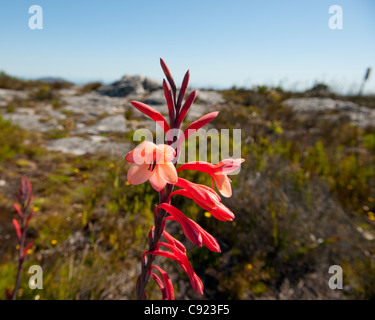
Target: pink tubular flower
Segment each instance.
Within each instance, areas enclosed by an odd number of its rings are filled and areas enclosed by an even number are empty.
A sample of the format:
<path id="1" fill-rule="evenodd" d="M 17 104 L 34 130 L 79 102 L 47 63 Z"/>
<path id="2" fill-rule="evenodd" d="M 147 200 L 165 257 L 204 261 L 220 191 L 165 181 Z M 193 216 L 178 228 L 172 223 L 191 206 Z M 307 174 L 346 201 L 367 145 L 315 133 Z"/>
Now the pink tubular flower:
<path id="1" fill-rule="evenodd" d="M 177 171 L 179 172 L 183 170 L 193 170 L 205 172 L 209 174 L 215 183 L 216 186 L 220 193 L 225 197 L 231 197 L 232 191 L 230 183 L 231 181 L 227 175 L 233 172 L 239 168 L 242 162 L 246 161 L 241 158 L 238 159 L 225 159 L 221 161 L 215 165 L 203 161 L 189 162 L 184 164 L 179 167 Z"/>
<path id="2" fill-rule="evenodd" d="M 151 275 L 159 287 L 162 292 L 163 298 L 163 300 L 173 300 L 175 299 L 174 292 L 173 284 L 172 284 L 171 280 L 166 272 L 158 266 L 156 265 L 152 265 L 151 268 L 155 268 L 156 269 L 161 273 L 163 281 L 154 273 L 151 274 Z"/>
<path id="3" fill-rule="evenodd" d="M 127 176 L 128 182 L 133 185 L 137 185 L 149 180 L 154 189 L 159 192 L 164 189 L 167 183 L 172 184 L 176 183 L 178 178 L 176 169 L 172 161 L 175 156 L 175 150 L 170 146 L 162 144 L 156 145 L 152 142 L 144 141 L 135 149 L 129 152 L 126 156 L 126 160 L 132 163 L 129 169 Z"/>
<path id="4" fill-rule="evenodd" d="M 209 212 L 217 219 L 221 221 L 232 221 L 235 217 L 233 213 L 225 206 L 221 202 L 221 200 L 217 193 L 212 189 L 204 185 L 198 184 L 193 183 L 180 177 L 175 185 L 182 188 L 173 192 L 170 196 L 177 195 L 182 195 L 189 198 L 194 200 L 200 207 Z"/>
<path id="5" fill-rule="evenodd" d="M 186 237 L 194 244 L 198 246 L 202 246 L 202 244 L 206 246 L 209 250 L 216 252 L 221 252 L 220 247 L 216 239 L 206 231 L 198 224 L 194 221 L 188 218 L 179 210 L 173 206 L 166 203 L 162 203 L 157 207 L 165 210 L 172 215 L 163 219 L 166 220 L 174 220 L 178 222 L 181 226 Z"/>
<path id="6" fill-rule="evenodd" d="M 158 247 L 163 246 L 172 252 L 167 251 L 163 251 L 158 248 L 155 250 L 146 252 L 146 254 L 152 255 L 163 256 L 171 259 L 176 260 L 183 270 L 188 276 L 194 290 L 199 294 L 203 294 L 203 285 L 201 280 L 196 274 L 191 266 L 185 253 L 175 246 L 168 243 L 160 242 Z"/>

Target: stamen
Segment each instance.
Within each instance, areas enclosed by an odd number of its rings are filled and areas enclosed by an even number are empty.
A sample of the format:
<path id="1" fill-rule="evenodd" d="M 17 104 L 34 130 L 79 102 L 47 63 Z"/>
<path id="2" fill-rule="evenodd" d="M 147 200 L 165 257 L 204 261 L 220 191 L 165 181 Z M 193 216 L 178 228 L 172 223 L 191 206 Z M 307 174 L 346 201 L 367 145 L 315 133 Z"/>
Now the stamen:
<path id="1" fill-rule="evenodd" d="M 156 166 L 156 159 L 155 161 L 151 163 L 148 169 L 149 170 L 151 170 L 151 172 L 154 171 L 154 170 Z"/>

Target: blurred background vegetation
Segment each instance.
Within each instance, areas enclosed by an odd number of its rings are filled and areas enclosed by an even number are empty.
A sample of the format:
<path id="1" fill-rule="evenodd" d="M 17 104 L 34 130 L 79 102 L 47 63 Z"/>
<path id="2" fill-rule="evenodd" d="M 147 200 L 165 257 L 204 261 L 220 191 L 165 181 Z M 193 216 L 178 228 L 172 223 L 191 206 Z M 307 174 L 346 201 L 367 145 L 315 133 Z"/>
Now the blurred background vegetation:
<path id="1" fill-rule="evenodd" d="M 348 119 L 342 118 L 333 123 L 318 114 L 302 120 L 281 103 L 290 97 L 304 97 L 305 93 L 286 92 L 282 89 L 260 86 L 250 90 L 237 88 L 220 91 L 227 102 L 212 125 L 218 129 L 242 129 L 242 157 L 246 159 L 239 175 L 232 177 L 233 197 L 222 201 L 234 212 L 236 219 L 232 222 L 219 222 L 188 199 L 176 197 L 174 204 L 209 231 L 220 243 L 222 250 L 220 254 L 210 252 L 205 248 L 194 248 L 185 238 L 177 225 L 170 224 L 167 229 L 187 245 L 191 263 L 205 285 L 205 297 L 197 296 L 191 288 L 187 278 L 175 263 L 162 258 L 157 258 L 172 276 L 177 299 L 375 299 L 374 233 L 375 221 L 375 127 L 362 129 L 351 124 Z M 17 261 L 16 236 L 12 225 L 14 194 L 18 187 L 20 176 L 28 176 L 33 186 L 35 217 L 32 221 L 28 236 L 35 244 L 26 262 L 18 299 L 134 299 L 141 254 L 146 247 L 147 234 L 153 222 L 153 207 L 157 200 L 157 194 L 148 183 L 130 187 L 126 182 L 126 175 L 129 165 L 123 157 L 111 157 L 103 153 L 79 156 L 47 151 L 43 146 L 53 132 L 39 133 L 24 130 L 0 118 L 0 177 L 8 183 L 0 189 L 0 298 L 5 298 L 5 288 L 13 288 Z M 28 91 L 28 99 L 12 101 L 7 107 L 10 111 L 17 107 L 31 108 L 40 101 L 46 101 L 57 108 L 63 103 L 59 97 L 59 90 L 73 85 L 65 82 L 24 81 L 1 73 L 0 88 Z M 43 267 L 43 290 L 29 290 L 27 268 L 35 263 Z M 328 288 L 329 270 L 330 265 L 341 265 L 344 273 L 344 289 L 335 291 Z M 375 109 L 375 97 L 341 96 L 330 94 L 331 98 L 351 101 Z M 210 185 L 209 176 L 189 171 L 180 173 L 193 181 Z M 161 294 L 154 284 L 150 282 L 149 297 L 159 299 Z M 81 87 L 82 93 L 97 89 L 101 84 L 93 83 Z M 121 141 L 132 143 L 132 133 L 117 137 Z"/>

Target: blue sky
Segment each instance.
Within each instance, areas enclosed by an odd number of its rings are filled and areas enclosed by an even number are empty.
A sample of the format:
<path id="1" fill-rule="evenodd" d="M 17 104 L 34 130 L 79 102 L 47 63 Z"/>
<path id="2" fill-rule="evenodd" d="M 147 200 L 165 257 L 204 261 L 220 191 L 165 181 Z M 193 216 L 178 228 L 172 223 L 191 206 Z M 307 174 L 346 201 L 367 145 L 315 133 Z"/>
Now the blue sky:
<path id="1" fill-rule="evenodd" d="M 372 74 L 365 91 L 375 93 L 375 1 L 367 0 L 348 1 L 334 0 L 239 1 L 201 0 L 182 1 L 170 0 L 139 0 L 135 1 L 95 0 L 0 0 L 0 69 L 10 74 L 25 77 L 59 76 L 74 81 L 96 81 L 111 82 L 126 74 L 139 74 L 160 80 L 163 76 L 159 63 L 160 56 L 167 62 L 177 82 L 181 81 L 186 70 L 191 69 L 191 86 L 224 88 L 235 85 L 249 87 L 257 84 L 280 85 L 297 90 L 311 86 L 314 82 L 323 81 L 344 93 L 357 91 L 367 67 L 372 67 Z M 343 30 L 331 30 L 328 26 L 329 15 L 328 8 L 332 5 L 340 5 L 343 10 Z M 32 30 L 28 27 L 29 7 L 35 4 L 43 8 L 43 30 Z"/>

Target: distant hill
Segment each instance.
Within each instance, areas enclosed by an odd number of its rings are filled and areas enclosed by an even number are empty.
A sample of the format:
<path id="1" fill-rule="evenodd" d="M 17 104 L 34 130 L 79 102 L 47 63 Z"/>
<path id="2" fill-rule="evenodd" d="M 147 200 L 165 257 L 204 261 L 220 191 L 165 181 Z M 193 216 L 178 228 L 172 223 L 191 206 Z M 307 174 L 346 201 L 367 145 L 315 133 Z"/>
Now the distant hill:
<path id="1" fill-rule="evenodd" d="M 49 83 L 62 82 L 66 83 L 70 83 L 70 81 L 68 81 L 60 77 L 44 77 L 36 79 L 36 81 L 40 81 Z"/>

